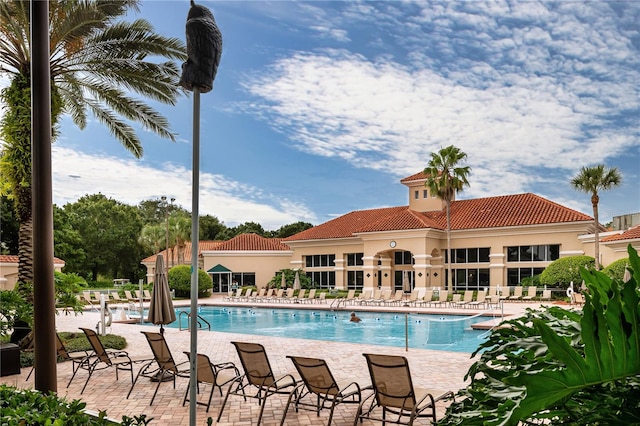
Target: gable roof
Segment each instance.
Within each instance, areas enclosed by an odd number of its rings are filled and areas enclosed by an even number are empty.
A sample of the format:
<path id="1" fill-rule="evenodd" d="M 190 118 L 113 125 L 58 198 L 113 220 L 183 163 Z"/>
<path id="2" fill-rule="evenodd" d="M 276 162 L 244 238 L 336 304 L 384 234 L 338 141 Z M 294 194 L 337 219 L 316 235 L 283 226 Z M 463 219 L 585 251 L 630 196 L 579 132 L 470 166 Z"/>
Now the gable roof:
<path id="1" fill-rule="evenodd" d="M 520 194 L 455 201 L 451 202 L 451 230 L 463 230 L 561 223 L 594 221 L 591 217 L 531 193 Z M 352 212 L 284 239 L 284 241 L 294 241 L 353 237 L 355 233 L 420 229 L 446 229 L 446 211 L 417 212 L 405 206 Z"/>
<path id="2" fill-rule="evenodd" d="M 254 233 L 248 233 L 246 234 L 241 234 L 210 249 L 213 251 L 289 251 L 292 249 L 287 245 L 282 243 L 282 238 L 266 238 Z"/>
<path id="3" fill-rule="evenodd" d="M 0 263 L 5 264 L 19 263 L 19 256 L 17 255 L 0 255 Z M 56 257 L 53 258 L 53 263 L 54 265 L 58 265 L 60 264 L 64 265 L 65 263 L 64 261 Z"/>
<path id="4" fill-rule="evenodd" d="M 640 225 L 630 228 L 625 231 L 618 234 L 608 236 L 602 239 L 601 242 L 610 242 L 614 241 L 633 240 L 640 239 Z"/>

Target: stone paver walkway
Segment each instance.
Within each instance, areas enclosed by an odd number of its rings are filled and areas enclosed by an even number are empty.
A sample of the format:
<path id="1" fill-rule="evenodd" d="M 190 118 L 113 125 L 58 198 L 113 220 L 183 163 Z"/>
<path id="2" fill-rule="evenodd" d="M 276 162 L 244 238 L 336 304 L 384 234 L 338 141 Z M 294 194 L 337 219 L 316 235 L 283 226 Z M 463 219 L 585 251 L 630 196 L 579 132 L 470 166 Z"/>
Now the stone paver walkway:
<path id="1" fill-rule="evenodd" d="M 355 380 L 364 385 L 369 383 L 366 362 L 362 354 L 366 352 L 404 356 L 408 358 L 415 386 L 423 386 L 444 391 L 449 390 L 455 391 L 465 386 L 464 376 L 472 362 L 471 354 L 429 350 L 396 348 L 359 344 L 340 343 L 202 331 L 198 331 L 198 351 L 207 354 L 214 363 L 233 361 L 240 369 L 240 364 L 231 341 L 257 342 L 265 346 L 269 358 L 276 373 L 294 372 L 294 367 L 285 355 L 311 356 L 326 359 L 337 380 L 346 379 Z M 170 382 L 162 384 L 153 405 L 148 406 L 156 384 L 141 378 L 128 400 L 126 396 L 131 384 L 126 374 L 121 374 L 119 380 L 115 381 L 115 372 L 110 369 L 95 372 L 84 394 L 79 394 L 88 374 L 81 370 L 70 386 L 65 387 L 72 373 L 70 362 L 58 364 L 58 394 L 69 399 L 82 399 L 90 410 L 106 410 L 110 418 L 120 419 L 124 415 L 132 416 L 143 414 L 154 418 L 150 425 L 189 425 L 189 403 L 182 407 L 182 399 L 188 384 L 188 379 L 178 379 L 175 390 Z M 260 411 L 256 400 L 248 399 L 246 403 L 240 397 L 230 397 L 219 425 L 253 425 Z M 128 343 L 127 350 L 132 357 L 151 356 L 149 346 L 140 331 L 154 329 L 149 326 L 115 323 L 108 332 L 126 337 Z M 94 328 L 99 319 L 99 313 L 88 311 L 78 317 L 60 314 L 56 319 L 57 330 L 75 332 L 80 327 Z M 180 362 L 187 360 L 183 352 L 189 350 L 190 332 L 166 328 L 165 335 L 174 356 Z M 285 425 L 326 425 L 328 410 L 317 417 L 314 412 L 301 410 L 297 413 L 292 408 L 288 413 Z M 279 425 L 287 396 L 277 395 L 269 398 L 264 412 L 263 425 Z M 197 425 L 206 425 L 208 417 L 216 418 L 223 400 L 219 393 L 215 393 L 208 414 L 203 406 L 197 406 Z M 352 425 L 356 406 L 349 404 L 337 407 L 332 425 Z M 24 381 L 31 368 L 24 368 L 20 375 L 1 377 L 0 382 L 22 388 L 33 388 L 34 374 L 29 381 Z M 504 303 L 504 315 L 516 314 L 539 304 L 519 303 Z M 224 304 L 221 297 L 200 300 L 203 303 Z M 425 313 L 426 309 L 395 308 L 396 312 L 405 309 Z M 208 395 L 209 389 L 204 389 L 200 396 L 203 402 Z M 438 418 L 444 414 L 445 406 L 438 406 Z M 314 309 L 328 308 L 329 304 L 321 305 L 315 304 Z M 357 306 L 359 311 L 377 308 Z M 297 305 L 278 304 L 278 308 Z M 454 311 L 440 308 L 437 312 Z M 265 303 L 258 306 L 273 306 Z M 473 311 L 463 310 L 468 315 Z M 355 308 L 346 306 L 347 311 Z"/>

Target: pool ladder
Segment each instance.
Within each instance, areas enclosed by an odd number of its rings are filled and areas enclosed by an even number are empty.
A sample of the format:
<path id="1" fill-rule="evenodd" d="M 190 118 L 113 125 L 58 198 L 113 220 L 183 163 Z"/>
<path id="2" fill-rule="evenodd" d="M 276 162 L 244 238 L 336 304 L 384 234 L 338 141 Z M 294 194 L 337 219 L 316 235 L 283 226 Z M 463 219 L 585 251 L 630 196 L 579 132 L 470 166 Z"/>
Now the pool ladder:
<path id="1" fill-rule="evenodd" d="M 337 310 L 340 308 L 340 304 L 344 301 L 346 305 L 346 298 L 342 297 L 341 298 L 337 298 L 332 301 L 329 307 L 331 311 L 332 310 Z M 335 308 L 334 306 L 335 303 Z"/>
<path id="2" fill-rule="evenodd" d="M 179 314 L 179 331 L 185 330 L 189 330 L 190 325 L 191 313 L 186 311 L 181 311 Z M 211 330 L 211 326 L 209 322 L 201 316 L 197 314 L 197 320 L 198 330 L 206 329 L 210 331 Z M 182 322 L 181 317 L 182 319 L 183 313 L 187 318 L 187 327 L 185 328 L 182 327 Z"/>

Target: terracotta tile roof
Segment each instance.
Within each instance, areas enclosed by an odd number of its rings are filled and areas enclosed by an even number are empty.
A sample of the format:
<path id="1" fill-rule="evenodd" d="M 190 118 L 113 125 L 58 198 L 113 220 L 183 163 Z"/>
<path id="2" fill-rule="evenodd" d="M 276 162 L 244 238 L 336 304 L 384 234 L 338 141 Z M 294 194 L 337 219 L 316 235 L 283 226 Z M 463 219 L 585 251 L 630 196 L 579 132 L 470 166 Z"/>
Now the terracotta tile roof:
<path id="1" fill-rule="evenodd" d="M 477 229 L 528 225 L 591 221 L 591 217 L 531 193 L 455 201 L 451 205 L 451 230 Z M 352 212 L 289 237 L 285 241 L 293 241 L 352 237 L 354 233 L 434 228 L 446 230 L 446 215 L 444 211 L 420 212 L 411 210 L 406 206 Z"/>
<path id="2" fill-rule="evenodd" d="M 198 246 L 199 252 L 210 250 L 223 243 L 223 241 L 215 240 L 216 241 L 208 240 L 203 241 L 199 241 Z M 166 250 L 162 250 L 162 251 L 156 254 L 150 256 L 142 260 L 141 263 L 155 262 L 157 254 L 162 254 L 166 263 L 168 261 L 169 257 Z M 191 247 L 191 241 L 187 241 L 185 248 L 184 257 L 185 261 L 190 262 L 192 254 Z M 178 257 L 177 250 L 173 250 L 173 264 L 177 264 Z"/>
<path id="3" fill-rule="evenodd" d="M 0 255 L 0 263 L 18 263 L 19 259 L 18 255 Z M 54 257 L 53 260 L 54 260 L 54 264 L 63 264 L 66 263 L 62 260 L 58 258 Z"/>
<path id="4" fill-rule="evenodd" d="M 329 221 L 286 238 L 284 242 L 291 241 L 353 237 L 353 233 L 362 228 L 395 215 L 408 209 L 407 205 L 402 207 L 395 207 L 365 210 L 351 212 Z"/>
<path id="5" fill-rule="evenodd" d="M 292 249 L 289 246 L 281 242 L 282 238 L 266 238 L 253 233 L 248 233 L 239 235 L 211 249 L 214 251 L 288 251 Z"/>
<path id="6" fill-rule="evenodd" d="M 640 226 L 636 226 L 618 234 L 606 237 L 601 240 L 603 242 L 608 242 L 625 240 L 640 239 Z"/>
<path id="7" fill-rule="evenodd" d="M 423 170 L 413 175 L 403 178 L 400 182 L 404 184 L 404 183 L 412 181 L 423 180 L 427 179 L 427 174 L 425 174 Z"/>

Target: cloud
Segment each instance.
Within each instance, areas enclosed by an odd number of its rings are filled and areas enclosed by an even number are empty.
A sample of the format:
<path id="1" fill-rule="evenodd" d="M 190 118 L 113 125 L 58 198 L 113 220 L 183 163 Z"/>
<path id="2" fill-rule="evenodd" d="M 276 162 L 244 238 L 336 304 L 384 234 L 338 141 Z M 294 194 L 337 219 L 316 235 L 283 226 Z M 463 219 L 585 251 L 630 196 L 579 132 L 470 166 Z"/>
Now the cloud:
<path id="1" fill-rule="evenodd" d="M 637 117 L 640 112 L 640 60 L 632 42 L 634 32 L 620 30 L 629 15 L 640 16 L 639 7 L 631 5 L 622 15 L 604 3 L 524 3 L 450 2 L 428 4 L 422 9 L 403 3 L 372 3 L 380 9 L 356 14 L 354 7 L 345 12 L 344 20 L 375 22 L 379 32 L 405 19 L 410 25 L 396 26 L 393 42 L 372 30 L 371 35 L 379 49 L 373 53 L 353 45 L 342 48 L 295 52 L 272 63 L 265 72 L 248 80 L 244 88 L 256 101 L 244 106 L 296 143 L 297 149 L 318 156 L 340 158 L 354 167 L 377 170 L 403 177 L 425 167 L 430 153 L 453 143 L 467 153 L 473 170 L 473 186 L 464 192 L 472 197 L 528 191 L 546 182 L 546 173 L 561 174 L 564 181 L 581 166 L 619 156 L 639 145 Z M 409 62 L 400 57 L 403 50 Z"/>
<path id="2" fill-rule="evenodd" d="M 174 197 L 177 204 L 191 212 L 192 176 L 191 170 L 168 163 L 156 166 L 135 160 L 125 160 L 115 157 L 91 155 L 55 145 L 52 152 L 53 174 L 53 197 L 55 203 L 61 206 L 73 202 L 85 195 L 99 193 L 127 204 L 135 205 L 144 200 L 158 198 L 164 195 Z M 284 225 L 299 221 L 317 223 L 317 217 L 305 206 L 290 200 L 282 200 L 257 188 L 242 184 L 228 179 L 223 176 L 206 173 L 201 173 L 200 178 L 199 210 L 201 215 L 208 214 L 215 216 L 229 227 L 260 218 L 261 225 L 268 230 L 276 229 Z"/>

